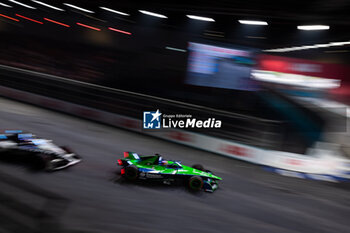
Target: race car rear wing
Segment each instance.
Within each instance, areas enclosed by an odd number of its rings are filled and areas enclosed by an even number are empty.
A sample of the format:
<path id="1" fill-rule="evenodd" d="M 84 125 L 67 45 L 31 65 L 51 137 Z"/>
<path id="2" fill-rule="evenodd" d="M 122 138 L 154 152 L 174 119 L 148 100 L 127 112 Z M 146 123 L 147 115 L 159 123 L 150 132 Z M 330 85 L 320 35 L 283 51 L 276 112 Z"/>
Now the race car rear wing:
<path id="1" fill-rule="evenodd" d="M 134 152 L 124 152 L 124 157 L 125 159 L 134 160 L 139 160 L 140 158 L 138 154 Z"/>
<path id="2" fill-rule="evenodd" d="M 117 162 L 119 166 L 127 166 L 131 164 L 133 164 L 128 160 L 140 160 L 140 156 L 136 153 L 132 152 L 124 152 L 124 159 L 118 159 Z"/>

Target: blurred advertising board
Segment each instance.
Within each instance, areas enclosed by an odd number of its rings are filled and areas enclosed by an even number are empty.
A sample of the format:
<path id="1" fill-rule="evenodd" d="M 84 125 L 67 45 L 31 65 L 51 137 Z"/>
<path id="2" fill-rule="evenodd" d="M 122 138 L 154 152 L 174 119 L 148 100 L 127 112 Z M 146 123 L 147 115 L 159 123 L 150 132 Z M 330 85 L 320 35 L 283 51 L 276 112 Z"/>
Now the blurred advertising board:
<path id="1" fill-rule="evenodd" d="M 245 90 L 249 91 L 258 89 L 251 77 L 251 73 L 256 63 L 255 58 L 256 57 L 254 49 L 235 47 L 224 47 L 213 45 L 199 43 L 189 42 L 188 49 L 189 53 L 187 74 L 186 83 L 191 85 L 230 89 L 241 90 Z"/>

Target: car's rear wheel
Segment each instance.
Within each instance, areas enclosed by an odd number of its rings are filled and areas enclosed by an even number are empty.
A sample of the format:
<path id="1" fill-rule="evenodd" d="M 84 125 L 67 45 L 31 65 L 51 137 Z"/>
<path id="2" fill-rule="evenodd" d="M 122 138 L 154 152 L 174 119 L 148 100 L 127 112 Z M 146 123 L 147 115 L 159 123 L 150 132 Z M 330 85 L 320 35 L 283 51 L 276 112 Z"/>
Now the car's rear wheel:
<path id="1" fill-rule="evenodd" d="M 192 168 L 199 170 L 204 171 L 204 167 L 200 164 L 195 164 L 191 166 L 193 167 Z"/>
<path id="2" fill-rule="evenodd" d="M 46 166 L 46 161 L 44 155 L 40 154 L 35 154 L 31 156 L 28 156 L 26 157 L 31 159 L 27 161 L 30 165 L 30 169 L 33 170 L 44 170 Z"/>
<path id="3" fill-rule="evenodd" d="M 191 191 L 200 191 L 203 187 L 204 183 L 202 178 L 199 176 L 193 176 L 189 179 L 188 184 L 188 186 Z"/>
<path id="4" fill-rule="evenodd" d="M 132 165 L 133 166 L 129 166 L 125 168 L 125 174 L 124 172 L 123 176 L 126 180 L 133 181 L 137 179 L 139 174 L 137 167 Z"/>

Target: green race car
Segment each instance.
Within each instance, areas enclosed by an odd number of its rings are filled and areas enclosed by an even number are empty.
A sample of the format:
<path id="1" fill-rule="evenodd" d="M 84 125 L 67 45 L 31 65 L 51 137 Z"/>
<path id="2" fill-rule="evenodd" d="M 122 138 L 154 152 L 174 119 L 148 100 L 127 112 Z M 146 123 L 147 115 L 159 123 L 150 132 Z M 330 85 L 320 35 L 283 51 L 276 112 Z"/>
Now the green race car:
<path id="1" fill-rule="evenodd" d="M 203 169 L 202 165 L 194 165 L 191 167 L 183 165 L 178 161 L 165 160 L 158 154 L 150 156 L 143 156 L 133 152 L 124 152 L 124 159 L 118 159 L 118 165 L 122 166 L 121 172 L 121 176 L 129 181 L 142 180 L 146 180 L 159 181 L 165 184 L 186 184 L 191 191 L 199 191 L 203 189 L 204 191 L 211 192 L 215 191 L 218 187 L 217 181 L 223 179 L 217 176 L 216 176 L 209 171 Z"/>

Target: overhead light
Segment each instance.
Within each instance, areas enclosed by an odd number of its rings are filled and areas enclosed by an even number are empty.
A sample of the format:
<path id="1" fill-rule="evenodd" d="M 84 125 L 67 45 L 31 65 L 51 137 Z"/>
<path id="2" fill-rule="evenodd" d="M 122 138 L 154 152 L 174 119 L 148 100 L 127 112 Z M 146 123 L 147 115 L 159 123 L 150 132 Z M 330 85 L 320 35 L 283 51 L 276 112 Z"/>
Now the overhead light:
<path id="1" fill-rule="evenodd" d="M 314 46 L 318 48 L 327 47 L 329 47 L 329 44 L 315 44 Z"/>
<path id="2" fill-rule="evenodd" d="M 64 3 L 63 4 L 65 5 L 72 8 L 85 12 L 90 13 L 96 13 L 94 11 L 88 10 L 84 8 L 79 7 L 72 4 Z"/>
<path id="3" fill-rule="evenodd" d="M 343 42 L 331 42 L 330 41 L 329 46 L 340 46 L 344 45 Z"/>
<path id="4" fill-rule="evenodd" d="M 283 47 L 282 52 L 288 52 L 296 50 L 292 47 L 290 48 L 284 48 Z"/>
<path id="5" fill-rule="evenodd" d="M 302 49 L 306 49 L 317 48 L 315 46 L 307 45 L 305 46 L 301 46 L 298 48 Z"/>
<path id="6" fill-rule="evenodd" d="M 191 15 L 186 15 L 187 17 L 192 19 L 204 21 L 214 22 L 216 21 L 212 18 L 199 16 Z"/>
<path id="7" fill-rule="evenodd" d="M 93 30 L 100 31 L 101 31 L 101 29 L 91 26 L 84 24 L 78 22 L 77 25 L 88 28 Z"/>
<path id="8" fill-rule="evenodd" d="M 36 9 L 36 8 L 26 4 L 13 0 L 7 0 L 9 1 L 16 4 L 20 5 L 24 7 L 32 9 Z"/>
<path id="9" fill-rule="evenodd" d="M 57 24 L 65 27 L 71 27 L 69 25 L 56 21 L 48 18 L 44 18 L 44 20 Z"/>
<path id="10" fill-rule="evenodd" d="M 284 48 L 271 49 L 263 50 L 261 51 L 265 52 L 283 52 L 292 51 L 308 49 L 321 48 L 336 46 L 350 45 L 350 41 L 345 41 L 341 42 L 331 42 L 324 44 L 320 44 L 308 45 L 296 47 Z"/>
<path id="11" fill-rule="evenodd" d="M 296 27 L 298 28 L 296 29 L 303 30 L 327 30 L 331 27 L 327 25 L 300 25 Z"/>
<path id="12" fill-rule="evenodd" d="M 166 16 L 161 14 L 155 13 L 148 11 L 142 10 L 140 10 L 138 11 L 144 14 L 156 17 L 163 18 L 169 18 Z"/>
<path id="13" fill-rule="evenodd" d="M 131 35 L 132 33 L 125 31 L 110 27 L 108 29 L 112 31 L 118 32 L 124 34 Z"/>
<path id="14" fill-rule="evenodd" d="M 304 48 L 300 47 L 292 47 L 291 50 L 292 51 L 302 50 Z"/>
<path id="15" fill-rule="evenodd" d="M 101 9 L 111 12 L 122 15 L 126 16 L 130 16 L 131 15 L 123 12 L 118 11 L 105 7 L 98 7 Z"/>
<path id="16" fill-rule="evenodd" d="M 65 11 L 66 10 L 53 6 L 48 4 L 40 1 L 34 0 L 30 0 L 33 2 L 44 6 L 55 10 L 61 11 Z"/>
<path id="17" fill-rule="evenodd" d="M 340 46 L 350 44 L 350 42 L 330 42 L 330 46 Z"/>
<path id="18" fill-rule="evenodd" d="M 261 21 L 249 20 L 239 20 L 238 19 L 239 23 L 243 24 L 254 25 L 267 25 L 269 24 L 265 21 Z"/>
<path id="19" fill-rule="evenodd" d="M 285 50 L 285 48 L 279 48 L 281 49 L 276 49 L 276 52 L 284 52 Z"/>
<path id="20" fill-rule="evenodd" d="M 0 6 L 2 6 L 12 8 L 12 6 L 5 4 L 0 2 Z"/>
<path id="21" fill-rule="evenodd" d="M 0 16 L 11 20 L 16 21 L 18 22 L 19 20 L 15 18 L 10 17 L 6 15 L 0 14 Z"/>
<path id="22" fill-rule="evenodd" d="M 20 17 L 28 20 L 39 24 L 43 24 L 43 22 L 35 20 L 31 18 L 23 16 L 24 15 L 16 14 L 17 17 Z"/>
<path id="23" fill-rule="evenodd" d="M 179 52 L 187 52 L 187 50 L 183 49 L 176 48 L 167 46 L 166 48 L 165 46 L 166 49 Z"/>

